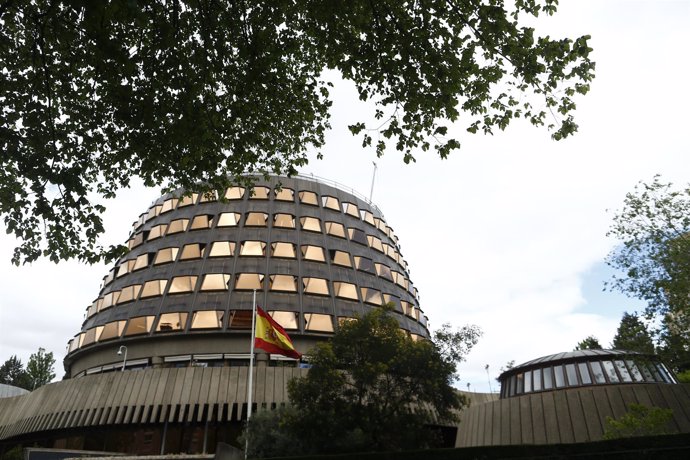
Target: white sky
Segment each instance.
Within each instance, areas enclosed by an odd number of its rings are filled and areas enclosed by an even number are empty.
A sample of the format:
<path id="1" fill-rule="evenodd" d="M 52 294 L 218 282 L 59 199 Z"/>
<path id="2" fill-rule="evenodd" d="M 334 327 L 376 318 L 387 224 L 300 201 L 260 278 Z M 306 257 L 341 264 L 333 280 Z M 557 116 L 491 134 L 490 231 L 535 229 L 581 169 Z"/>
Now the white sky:
<path id="1" fill-rule="evenodd" d="M 518 363 L 552 353 L 572 350 L 579 340 L 593 333 L 606 347 L 610 342 L 623 312 L 641 308 L 639 302 L 600 290 L 610 273 L 602 262 L 615 242 L 605 237 L 613 213 L 639 180 L 649 181 L 656 173 L 677 184 L 687 184 L 689 83 L 690 1 L 634 1 L 562 0 L 557 16 L 539 21 L 537 31 L 554 37 L 591 35 L 597 69 L 591 93 L 578 101 L 576 116 L 581 132 L 562 142 L 552 142 L 547 131 L 518 122 L 492 137 L 464 134 L 462 126 L 457 127 L 463 148 L 444 161 L 429 153 L 418 153 L 416 164 L 406 165 L 394 150 L 379 160 L 346 131 L 346 125 L 359 120 L 362 107 L 350 86 L 337 84 L 331 131 L 322 161 L 314 160 L 302 172 L 336 180 L 368 196 L 374 159 L 378 165 L 373 198 L 400 239 L 401 247 L 432 328 L 448 321 L 456 326 L 472 323 L 481 326 L 485 335 L 460 369 L 462 389 L 470 382 L 472 390 L 485 391 L 490 388 L 485 366 L 489 364 L 492 390 L 499 390 L 494 379 L 507 361 L 514 359 Z M 59 379 L 65 344 L 80 328 L 86 306 L 97 296 L 101 279 L 110 267 L 41 261 L 18 268 L 8 263 L 15 241 L 3 233 L 0 237 L 0 363 L 15 353 L 25 363 L 39 345 L 56 354 Z M 159 190 L 138 188 L 121 192 L 116 200 L 109 201 L 104 244 L 125 242 L 131 223 L 159 194 Z"/>

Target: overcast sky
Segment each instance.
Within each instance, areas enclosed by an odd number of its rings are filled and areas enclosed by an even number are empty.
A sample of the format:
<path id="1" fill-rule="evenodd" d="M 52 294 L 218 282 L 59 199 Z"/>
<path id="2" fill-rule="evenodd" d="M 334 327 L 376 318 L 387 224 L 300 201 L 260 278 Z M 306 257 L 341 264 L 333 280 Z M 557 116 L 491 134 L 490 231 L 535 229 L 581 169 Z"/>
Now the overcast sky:
<path id="1" fill-rule="evenodd" d="M 591 35 L 597 69 L 591 93 L 578 101 L 576 117 L 581 129 L 575 137 L 559 142 L 551 141 L 548 131 L 518 122 L 495 136 L 469 135 L 458 125 L 462 148 L 443 161 L 430 153 L 418 153 L 416 164 L 406 165 L 393 150 L 379 160 L 346 131 L 346 125 L 359 120 L 362 109 L 351 86 L 337 83 L 331 133 L 321 161 L 314 159 L 301 172 L 335 180 L 368 196 L 370 190 L 374 160 L 378 163 L 373 198 L 400 239 L 402 253 L 409 264 L 411 278 L 420 293 L 420 303 L 433 328 L 450 321 L 455 327 L 473 323 L 483 328 L 484 336 L 460 369 L 460 388 L 489 391 L 488 365 L 492 390 L 499 390 L 494 379 L 508 360 L 522 362 L 545 355 L 572 350 L 580 339 L 594 334 L 605 347 L 611 342 L 622 313 L 642 308 L 640 302 L 600 290 L 610 274 L 603 261 L 616 242 L 605 237 L 614 211 L 638 181 L 649 181 L 656 173 L 677 184 L 688 183 L 688 137 L 690 18 L 690 1 L 644 1 L 562 0 L 558 15 L 538 22 L 538 31 L 553 37 Z M 0 363 L 15 353 L 25 363 L 39 345 L 54 353 L 61 362 L 66 342 L 79 331 L 86 308 L 98 294 L 100 282 L 110 267 L 41 261 L 18 268 L 8 263 L 15 241 L 3 234 L 0 238 L 0 326 Z M 138 188 L 124 191 L 108 205 L 104 243 L 123 243 L 127 238 L 131 223 L 160 195 L 159 190 Z M 64 374 L 59 363 L 58 378 Z"/>

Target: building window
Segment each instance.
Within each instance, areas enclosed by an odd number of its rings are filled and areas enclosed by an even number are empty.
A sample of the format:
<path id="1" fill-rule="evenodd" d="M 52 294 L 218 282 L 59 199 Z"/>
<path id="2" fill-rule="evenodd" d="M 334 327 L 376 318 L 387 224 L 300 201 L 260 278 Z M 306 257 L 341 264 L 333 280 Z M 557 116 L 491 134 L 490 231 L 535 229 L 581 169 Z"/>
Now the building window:
<path id="1" fill-rule="evenodd" d="M 256 289 L 259 290 L 263 289 L 263 285 L 264 275 L 256 273 L 241 273 L 236 275 L 235 288 L 237 290 L 252 290 Z"/>
<path id="2" fill-rule="evenodd" d="M 329 254 L 330 258 L 332 264 L 337 265 L 348 267 L 352 267 L 350 256 L 347 252 L 336 250 L 329 250 Z"/>
<path id="3" fill-rule="evenodd" d="M 147 214 L 146 219 L 147 220 L 151 219 L 159 215 L 162 209 L 162 205 L 155 205 L 150 208 Z"/>
<path id="4" fill-rule="evenodd" d="M 336 197 L 330 196 L 322 196 L 321 198 L 322 202 L 322 206 L 325 208 L 331 209 L 336 211 L 340 211 L 340 205 L 339 201 Z"/>
<path id="5" fill-rule="evenodd" d="M 300 200 L 300 203 L 311 205 L 318 206 L 318 202 L 316 193 L 309 191 L 300 191 L 298 195 Z"/>
<path id="6" fill-rule="evenodd" d="M 325 256 L 323 248 L 316 246 L 308 245 L 301 246 L 302 257 L 304 260 L 308 260 L 321 262 L 325 262 Z"/>
<path id="7" fill-rule="evenodd" d="M 334 292 L 336 297 L 344 298 L 347 299 L 358 300 L 357 290 L 354 284 L 345 282 L 334 282 Z"/>
<path id="8" fill-rule="evenodd" d="M 188 315 L 188 313 L 184 312 L 176 312 L 174 313 L 167 313 L 161 314 L 156 328 L 156 332 L 165 332 L 180 331 L 185 329 Z"/>
<path id="9" fill-rule="evenodd" d="M 323 295 L 329 295 L 330 293 L 328 287 L 327 280 L 319 278 L 306 277 L 302 279 L 303 287 L 303 292 L 305 293 Z"/>
<path id="10" fill-rule="evenodd" d="M 235 243 L 230 241 L 217 241 L 212 243 L 209 253 L 209 257 L 229 257 L 234 255 L 235 249 Z"/>
<path id="11" fill-rule="evenodd" d="M 375 289 L 369 288 L 361 288 L 362 298 L 363 302 L 378 306 L 381 306 L 383 302 L 381 292 Z"/>
<path id="12" fill-rule="evenodd" d="M 139 255 L 135 260 L 134 264 L 132 268 L 132 271 L 136 271 L 141 269 L 148 268 L 151 258 L 151 254 L 147 253 L 146 253 Z"/>
<path id="13" fill-rule="evenodd" d="M 240 200 L 244 197 L 245 189 L 242 187 L 237 186 L 233 187 L 229 187 L 226 191 L 225 194 L 225 198 L 228 200 Z"/>
<path id="14" fill-rule="evenodd" d="M 355 228 L 348 228 L 348 233 L 350 240 L 359 244 L 366 246 L 368 245 L 366 234 L 362 230 Z"/>
<path id="15" fill-rule="evenodd" d="M 205 245 L 197 243 L 188 244 L 183 247 L 182 252 L 180 256 L 180 260 L 187 260 L 198 259 L 203 257 L 203 252 Z"/>
<path id="16" fill-rule="evenodd" d="M 198 215 L 193 218 L 190 228 L 190 230 L 208 229 L 212 226 L 213 216 L 209 215 Z"/>
<path id="17" fill-rule="evenodd" d="M 289 258 L 295 259 L 296 255 L 295 250 L 295 245 L 291 243 L 283 242 L 277 242 L 271 244 L 272 250 L 272 257 Z"/>
<path id="18" fill-rule="evenodd" d="M 367 238 L 368 243 L 369 247 L 370 247 L 382 253 L 384 252 L 382 244 L 382 242 L 378 237 L 370 235 L 368 235 Z"/>
<path id="19" fill-rule="evenodd" d="M 136 300 L 142 287 L 139 283 L 135 285 L 127 286 L 122 289 L 119 297 L 117 303 L 121 304 L 129 302 Z"/>
<path id="20" fill-rule="evenodd" d="M 135 317 L 130 319 L 125 329 L 124 336 L 130 336 L 134 335 L 145 334 L 149 332 L 153 323 L 155 316 L 142 316 L 140 317 Z"/>
<path id="21" fill-rule="evenodd" d="M 160 212 L 161 214 L 174 210 L 177 205 L 178 199 L 176 198 L 170 198 L 164 201 Z"/>
<path id="22" fill-rule="evenodd" d="M 230 313 L 229 327 L 232 329 L 251 329 L 252 323 L 252 310 L 231 310 Z"/>
<path id="23" fill-rule="evenodd" d="M 168 293 L 171 294 L 184 293 L 193 292 L 197 281 L 197 276 L 179 276 L 175 277 L 171 280 L 170 287 Z"/>
<path id="24" fill-rule="evenodd" d="M 313 313 L 305 313 L 305 329 L 309 331 L 322 332 L 333 332 L 333 324 L 332 317 L 329 315 Z"/>
<path id="25" fill-rule="evenodd" d="M 344 213 L 350 215 L 359 219 L 359 211 L 356 205 L 352 203 L 350 203 L 344 202 L 342 205 Z"/>
<path id="26" fill-rule="evenodd" d="M 199 194 L 197 193 L 191 193 L 190 195 L 186 195 L 180 198 L 178 204 L 177 208 L 179 209 L 179 208 L 196 204 Z"/>
<path id="27" fill-rule="evenodd" d="M 250 198 L 251 199 L 264 200 L 268 200 L 269 196 L 270 188 L 263 186 L 254 186 L 251 193 Z"/>
<path id="28" fill-rule="evenodd" d="M 112 339 L 119 338 L 123 333 L 126 321 L 124 320 L 110 322 L 105 324 L 100 336 L 99 341 L 104 341 Z"/>
<path id="29" fill-rule="evenodd" d="M 171 247 L 167 248 L 163 248 L 158 250 L 155 257 L 153 264 L 158 265 L 172 262 L 176 259 L 179 249 L 176 247 Z"/>
<path id="30" fill-rule="evenodd" d="M 269 311 L 270 316 L 282 327 L 285 329 L 298 329 L 298 313 L 289 311 Z"/>
<path id="31" fill-rule="evenodd" d="M 372 260 L 365 257 L 358 256 L 354 256 L 355 269 L 370 273 L 376 273 L 375 266 Z"/>
<path id="32" fill-rule="evenodd" d="M 315 232 L 321 232 L 321 224 L 319 219 L 314 217 L 301 217 L 300 219 L 301 227 L 303 230 Z"/>
<path id="33" fill-rule="evenodd" d="M 224 311 L 218 310 L 210 310 L 206 311 L 195 311 L 193 314 L 192 321 L 190 329 L 216 329 L 221 328 L 223 323 Z"/>
<path id="34" fill-rule="evenodd" d="M 246 217 L 245 226 L 263 227 L 267 227 L 268 214 L 260 212 L 249 212 Z"/>
<path id="35" fill-rule="evenodd" d="M 244 241 L 241 245 L 240 252 L 240 256 L 264 256 L 265 254 L 266 243 L 261 241 Z"/>
<path id="36" fill-rule="evenodd" d="M 345 230 L 342 224 L 336 222 L 332 222 L 328 221 L 330 222 L 325 222 L 326 232 L 327 234 L 341 238 L 346 238 Z"/>
<path id="37" fill-rule="evenodd" d="M 160 237 L 164 236 L 167 228 L 167 224 L 160 224 L 162 225 L 158 225 L 154 226 L 150 229 L 148 234 L 147 241 L 151 241 Z"/>
<path id="38" fill-rule="evenodd" d="M 215 273 L 204 275 L 201 287 L 201 291 L 224 291 L 229 289 L 228 284 L 232 276 L 228 274 Z"/>
<path id="39" fill-rule="evenodd" d="M 373 215 L 370 211 L 364 210 L 359 211 L 361 215 L 361 219 L 373 226 L 376 226 Z"/>
<path id="40" fill-rule="evenodd" d="M 169 235 L 186 231 L 189 224 L 189 219 L 178 219 L 171 221 L 168 227 L 167 235 Z"/>
<path id="41" fill-rule="evenodd" d="M 145 282 L 141 294 L 141 298 L 144 298 L 157 296 L 161 296 L 163 293 L 167 284 L 167 280 L 160 279 L 162 280 L 150 280 Z"/>
<path id="42" fill-rule="evenodd" d="M 272 291 L 297 292 L 297 277 L 292 275 L 270 275 L 270 290 Z"/>
<path id="43" fill-rule="evenodd" d="M 275 200 L 282 201 L 290 201 L 290 202 L 294 201 L 294 190 L 290 188 L 279 188 L 281 189 L 276 188 L 275 191 Z"/>
<path id="44" fill-rule="evenodd" d="M 295 216 L 288 214 L 278 213 L 274 215 L 273 226 L 279 228 L 290 228 L 295 229 Z"/>
<path id="45" fill-rule="evenodd" d="M 383 264 L 376 263 L 375 266 L 377 275 L 388 280 L 393 281 L 393 278 L 391 270 L 389 267 Z"/>
<path id="46" fill-rule="evenodd" d="M 218 193 L 214 190 L 210 190 L 205 192 L 201 194 L 201 198 L 200 199 L 199 204 L 207 202 L 213 202 L 217 201 L 218 197 Z"/>
<path id="47" fill-rule="evenodd" d="M 241 217 L 240 213 L 227 212 L 225 213 L 221 213 L 218 220 L 217 227 L 229 227 L 238 225 Z"/>

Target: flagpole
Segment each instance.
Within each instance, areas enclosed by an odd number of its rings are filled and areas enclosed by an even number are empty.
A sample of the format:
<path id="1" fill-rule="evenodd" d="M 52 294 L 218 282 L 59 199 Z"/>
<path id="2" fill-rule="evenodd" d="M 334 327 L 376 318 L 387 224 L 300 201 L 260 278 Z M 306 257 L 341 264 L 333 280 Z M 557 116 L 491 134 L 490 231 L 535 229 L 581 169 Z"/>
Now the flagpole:
<path id="1" fill-rule="evenodd" d="M 256 324 L 256 288 L 253 292 L 252 313 L 252 326 L 251 333 L 250 356 L 250 363 L 248 375 L 248 394 L 247 398 L 248 402 L 247 415 L 247 434 L 245 437 L 245 449 L 244 458 L 247 459 L 249 439 L 249 422 L 251 417 L 252 411 L 253 370 L 254 356 L 255 351 L 254 348 Z"/>

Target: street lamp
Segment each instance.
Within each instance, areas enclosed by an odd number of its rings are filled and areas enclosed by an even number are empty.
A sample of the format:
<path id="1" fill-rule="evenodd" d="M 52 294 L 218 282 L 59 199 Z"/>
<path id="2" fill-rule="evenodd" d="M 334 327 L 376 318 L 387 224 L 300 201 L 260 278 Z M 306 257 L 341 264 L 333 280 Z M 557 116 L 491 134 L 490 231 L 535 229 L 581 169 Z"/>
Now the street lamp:
<path id="1" fill-rule="evenodd" d="M 120 346 L 118 352 L 117 350 L 117 355 L 123 355 L 123 349 L 124 351 L 124 357 L 122 367 L 122 369 L 120 370 L 124 371 L 125 369 L 127 358 L 127 347 L 123 345 L 124 346 Z"/>

